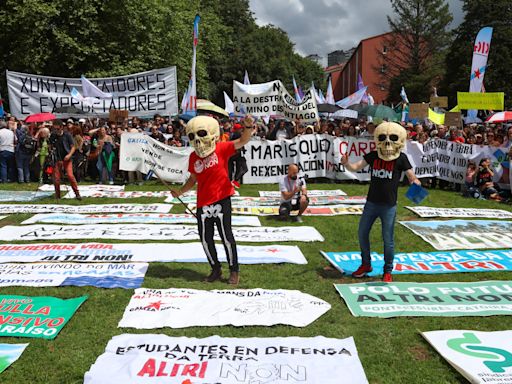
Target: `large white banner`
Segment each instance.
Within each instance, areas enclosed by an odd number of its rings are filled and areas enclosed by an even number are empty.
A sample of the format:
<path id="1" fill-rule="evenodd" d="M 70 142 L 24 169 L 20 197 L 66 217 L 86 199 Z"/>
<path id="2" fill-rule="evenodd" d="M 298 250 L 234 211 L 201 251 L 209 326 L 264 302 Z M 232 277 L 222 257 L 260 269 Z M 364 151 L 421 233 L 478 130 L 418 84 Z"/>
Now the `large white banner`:
<path id="1" fill-rule="evenodd" d="M 80 192 L 89 190 L 102 191 L 124 191 L 126 185 L 112 185 L 104 184 L 88 185 L 84 185 L 80 184 L 79 188 Z M 38 191 L 44 191 L 51 192 L 55 191 L 55 186 L 51 184 L 43 184 L 38 187 Z M 73 189 L 69 186 L 61 183 L 60 188 L 61 191 L 70 191 Z"/>
<path id="2" fill-rule="evenodd" d="M 106 198 L 119 199 L 142 198 L 166 198 L 172 196 L 171 192 L 166 190 L 164 191 L 101 191 L 87 190 L 80 194 L 82 197 L 95 198 Z M 76 199 L 74 194 L 71 190 L 70 192 L 62 198 L 69 199 Z"/>
<path id="3" fill-rule="evenodd" d="M 341 155 L 347 153 L 351 163 L 361 160 L 364 155 L 375 149 L 375 142 L 362 138 L 338 138 L 328 135 L 312 135 L 298 136 L 291 140 L 280 140 L 274 141 L 253 139 L 244 147 L 243 151 L 247 161 L 248 171 L 244 176 L 244 183 L 250 184 L 273 183 L 278 183 L 280 179 L 286 176 L 288 165 L 292 163 L 298 164 L 300 172 L 298 177 L 311 178 L 322 177 L 339 180 L 353 180 L 370 181 L 369 166 L 357 172 L 349 172 L 340 163 Z M 428 177 L 436 177 L 443 180 L 458 183 L 463 183 L 468 161 L 471 160 L 477 163 L 484 157 L 489 157 L 495 172 L 494 180 L 504 188 L 510 189 L 509 176 L 510 166 L 506 149 L 497 147 L 470 145 L 438 139 L 432 139 L 423 144 L 408 141 L 405 150 L 416 174 L 419 178 Z"/>
<path id="4" fill-rule="evenodd" d="M 245 84 L 234 81 L 233 90 L 233 102 L 236 114 L 249 114 L 260 117 L 271 116 L 281 116 L 290 120 L 300 120 L 304 122 L 314 122 L 319 119 L 315 95 L 311 89 L 305 91 L 301 102 L 297 102 L 287 91 L 281 81 L 278 80 L 260 84 Z"/>
<path id="5" fill-rule="evenodd" d="M 195 243 L 79 243 L 44 243 L 22 244 L 0 244 L 0 263 L 15 262 L 91 262 L 99 263 L 112 262 L 207 262 L 202 243 Z M 289 263 L 298 264 L 308 264 L 299 247 L 287 245 L 273 245 L 255 246 L 241 245 L 237 244 L 238 257 L 241 264 Z M 226 262 L 224 247 L 218 243 L 216 247 L 220 262 Z"/>
<path id="6" fill-rule="evenodd" d="M 350 215 L 361 215 L 365 205 L 348 205 L 340 204 L 338 205 L 316 206 L 309 206 L 303 213 L 304 216 L 327 216 Z M 269 216 L 275 216 L 279 215 L 279 206 L 235 206 L 231 208 L 233 214 L 242 215 Z M 298 211 L 292 211 L 292 215 L 298 213 Z M 189 207 L 193 209 L 194 207 L 189 205 Z"/>
<path id="7" fill-rule="evenodd" d="M 141 223 L 156 224 L 196 224 L 197 220 L 194 215 L 186 214 L 155 214 L 149 213 L 91 214 L 87 215 L 75 214 L 55 213 L 53 214 L 41 214 L 35 215 L 21 223 L 23 225 L 39 223 L 74 224 L 109 224 L 132 223 L 143 224 Z M 250 216 L 232 216 L 232 225 L 237 226 L 262 226 L 258 217 Z"/>
<path id="8" fill-rule="evenodd" d="M 183 241 L 200 240 L 197 226 L 186 225 L 134 224 L 130 225 L 116 224 L 99 224 L 95 225 L 65 226 L 51 225 L 3 226 L 0 230 L 0 238 L 4 241 L 19 241 L 75 239 L 104 239 L 127 240 L 179 240 Z M 324 241 L 323 237 L 314 227 L 302 226 L 298 227 L 234 227 L 233 232 L 235 239 L 240 242 L 272 242 L 295 241 L 309 242 L 314 241 Z M 217 232 L 214 239 L 221 240 Z"/>
<path id="9" fill-rule="evenodd" d="M 326 196 L 310 197 L 308 192 L 309 202 L 310 207 L 311 206 L 345 204 L 366 204 L 366 196 Z M 266 206 L 279 206 L 281 203 L 281 197 L 266 197 L 258 196 L 260 197 L 248 196 L 233 196 L 231 199 L 232 207 Z M 186 204 L 195 205 L 196 201 L 196 197 L 192 196 L 186 196 L 179 199 Z M 164 201 L 169 203 L 180 204 L 179 200 L 169 197 Z"/>
<path id="10" fill-rule="evenodd" d="M 215 336 L 201 339 L 184 337 L 172 337 L 161 334 L 123 334 L 113 337 L 108 343 L 105 351 L 85 374 L 84 384 L 116 384 L 120 383 L 143 384 L 149 383 L 162 384 L 192 384 L 207 383 L 238 384 L 285 384 L 289 383 L 334 384 L 364 384 L 368 383 L 352 337 L 344 339 L 335 339 L 319 336 L 312 338 L 290 337 L 262 338 L 226 338 Z"/>
<path id="11" fill-rule="evenodd" d="M 271 326 L 279 324 L 284 324 L 299 327 L 305 327 L 321 316 L 331 308 L 330 304 L 313 296 L 294 290 L 268 290 L 264 289 L 207 291 L 201 290 L 170 288 L 172 289 L 151 289 L 141 288 L 136 290 L 130 301 L 118 326 L 145 329 L 168 327 L 175 328 L 181 328 L 197 326 L 222 326 L 226 325 L 243 326 Z"/>
<path id="12" fill-rule="evenodd" d="M 459 208 L 443 208 L 420 206 L 406 206 L 406 208 L 414 212 L 419 216 L 424 218 L 437 217 L 448 217 L 475 218 L 487 218 L 508 219 L 512 219 L 512 212 L 504 210 L 494 209 Z"/>
<path id="13" fill-rule="evenodd" d="M 148 263 L 43 263 L 13 264 L 7 263 L 5 264 L 0 264 L 0 287 L 11 286 L 27 286 L 38 287 L 61 286 L 92 286 L 104 288 L 121 288 L 130 289 L 137 288 L 141 286 L 148 267 Z"/>
<path id="14" fill-rule="evenodd" d="M 400 221 L 400 223 L 429 243 L 437 250 L 466 249 L 481 249 L 512 248 L 512 221 L 480 220 L 450 220 L 440 221 L 430 220 L 428 221 Z"/>
<path id="15" fill-rule="evenodd" d="M 487 332 L 468 330 L 441 330 L 439 331 L 422 332 L 423 337 L 433 346 L 442 357 L 470 382 L 476 384 L 495 384 L 512 383 L 512 330 Z"/>
<path id="16" fill-rule="evenodd" d="M 71 97 L 71 92 L 74 87 L 83 95 L 81 78 L 62 78 L 7 71 L 7 83 L 9 94 L 10 109 L 12 114 L 21 120 L 32 114 L 44 112 L 51 112 L 62 118 L 77 116 L 89 116 L 93 117 L 109 115 L 109 109 L 128 110 L 130 116 L 145 116 L 157 114 L 166 115 L 173 115 L 178 113 L 176 66 L 118 77 L 88 79 L 102 91 L 113 94 L 112 98 L 97 99 L 92 105 L 87 105 L 80 101 Z M 80 112 L 62 113 L 56 112 L 67 107 L 75 108 Z"/>
<path id="17" fill-rule="evenodd" d="M 126 133 L 121 136 L 121 142 L 119 158 L 120 164 L 120 169 L 126 171 L 139 171 L 146 174 L 152 171 L 156 172 L 157 176 L 167 181 L 181 183 L 185 182 L 188 177 L 188 164 L 189 156 L 193 149 L 192 147 L 174 147 L 166 145 L 142 133 Z"/>
<path id="18" fill-rule="evenodd" d="M 167 213 L 171 210 L 172 206 L 171 204 L 114 204 L 92 205 L 67 205 L 19 204 L 0 204 L 0 214 L 13 214 L 18 213 L 22 214 L 33 213 L 35 214 L 40 213 L 82 213 L 86 214 L 103 213 L 114 213 L 118 212 L 131 213 L 141 213 L 145 212 L 152 213 Z"/>
<path id="19" fill-rule="evenodd" d="M 311 197 L 329 197 L 346 196 L 347 194 L 343 191 L 339 189 L 333 190 L 309 190 L 308 188 L 308 196 Z M 280 198 L 281 196 L 281 192 L 276 190 L 277 191 L 259 191 L 259 196 L 264 197 L 269 197 Z"/>

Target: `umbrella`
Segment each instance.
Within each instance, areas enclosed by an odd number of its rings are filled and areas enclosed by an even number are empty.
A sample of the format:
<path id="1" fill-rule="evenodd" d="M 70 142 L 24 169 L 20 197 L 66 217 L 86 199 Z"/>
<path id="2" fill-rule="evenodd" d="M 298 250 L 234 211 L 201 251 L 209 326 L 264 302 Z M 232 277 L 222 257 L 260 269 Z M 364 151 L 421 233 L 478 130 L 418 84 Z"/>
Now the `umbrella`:
<path id="1" fill-rule="evenodd" d="M 360 104 L 354 104 L 346 108 L 352 110 L 359 112 L 357 113 L 365 114 L 369 106 L 368 104 L 358 103 Z"/>
<path id="2" fill-rule="evenodd" d="M 397 113 L 391 108 L 387 106 L 380 104 L 379 105 L 375 105 L 369 106 L 365 112 L 364 112 L 367 116 L 371 116 L 375 118 L 388 119 L 386 120 L 393 121 L 400 121 L 401 117 L 402 116 L 398 113 Z"/>
<path id="3" fill-rule="evenodd" d="M 492 123 L 499 123 L 508 121 L 512 121 L 512 111 L 502 111 L 504 112 L 499 112 L 495 113 L 487 118 L 485 122 Z"/>
<path id="4" fill-rule="evenodd" d="M 73 106 L 65 106 L 67 107 L 63 107 L 55 108 L 54 111 L 55 113 L 72 114 L 84 114 L 86 113 L 82 110 Z"/>
<path id="5" fill-rule="evenodd" d="M 338 106 L 333 104 L 321 103 L 322 104 L 317 104 L 317 108 L 319 113 L 333 113 L 341 109 L 342 108 Z"/>
<path id="6" fill-rule="evenodd" d="M 55 115 L 51 113 L 45 112 L 46 113 L 41 113 L 33 114 L 27 117 L 25 120 L 26 123 L 39 122 L 43 122 L 57 119 Z"/>
<path id="7" fill-rule="evenodd" d="M 358 112 L 354 110 L 348 109 L 343 109 L 339 111 L 338 111 L 333 114 L 332 113 L 332 118 L 339 119 L 348 118 L 357 119 L 358 117 Z"/>
<path id="8" fill-rule="evenodd" d="M 229 117 L 229 115 L 227 111 L 222 108 L 216 105 L 210 101 L 209 100 L 201 99 L 197 99 L 196 106 L 197 104 L 197 110 L 200 111 L 204 111 L 208 112 L 213 113 L 227 117 Z"/>

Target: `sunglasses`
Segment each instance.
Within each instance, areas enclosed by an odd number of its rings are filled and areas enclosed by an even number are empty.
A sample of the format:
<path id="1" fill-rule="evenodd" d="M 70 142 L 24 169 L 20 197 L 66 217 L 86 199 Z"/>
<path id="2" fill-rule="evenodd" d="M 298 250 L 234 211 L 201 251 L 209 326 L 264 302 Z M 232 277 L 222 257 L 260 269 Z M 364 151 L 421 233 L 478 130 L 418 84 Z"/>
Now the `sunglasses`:
<path id="1" fill-rule="evenodd" d="M 389 134 L 389 139 L 394 142 L 398 141 L 399 137 L 399 136 L 395 134 L 391 134 L 390 136 Z M 388 135 L 382 134 L 378 136 L 378 140 L 381 142 L 386 141 Z"/>

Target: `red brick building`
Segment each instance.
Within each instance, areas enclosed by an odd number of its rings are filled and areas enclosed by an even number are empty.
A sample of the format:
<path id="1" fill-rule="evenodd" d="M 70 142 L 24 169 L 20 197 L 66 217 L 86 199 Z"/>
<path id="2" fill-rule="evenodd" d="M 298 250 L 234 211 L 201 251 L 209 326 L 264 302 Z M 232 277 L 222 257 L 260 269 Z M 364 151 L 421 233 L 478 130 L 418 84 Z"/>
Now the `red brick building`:
<path id="1" fill-rule="evenodd" d="M 389 70 L 385 63 L 386 55 L 393 55 L 386 46 L 386 40 L 388 42 L 393 33 L 389 32 L 361 40 L 354 52 L 347 62 L 341 65 L 329 67 L 325 69 L 325 75 L 331 74 L 333 90 L 336 102 L 353 93 L 357 90 L 358 75 L 361 74 L 365 86 L 368 86 L 368 91 L 373 97 L 376 104 L 381 103 L 387 99 L 388 95 L 387 85 L 382 73 Z"/>

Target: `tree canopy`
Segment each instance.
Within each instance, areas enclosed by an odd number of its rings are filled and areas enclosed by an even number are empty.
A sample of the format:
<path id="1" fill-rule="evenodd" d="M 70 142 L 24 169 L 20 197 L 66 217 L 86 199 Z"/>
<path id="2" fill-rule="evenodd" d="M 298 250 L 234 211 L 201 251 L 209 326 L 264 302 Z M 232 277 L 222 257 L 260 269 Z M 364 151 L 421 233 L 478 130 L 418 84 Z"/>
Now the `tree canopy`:
<path id="1" fill-rule="evenodd" d="M 89 77 L 121 75 L 174 65 L 177 67 L 179 91 L 183 92 L 186 88 L 190 74 L 192 51 L 192 23 L 196 13 L 201 15 L 199 44 L 197 50 L 197 83 L 198 97 L 208 98 L 223 105 L 222 91 L 232 93 L 232 80 L 243 80 L 243 73 L 247 69 L 254 83 L 279 79 L 290 86 L 292 74 L 300 84 L 309 85 L 313 81 L 323 85 L 323 71 L 319 65 L 295 53 L 293 44 L 284 31 L 271 25 L 261 27 L 256 24 L 247 0 L 85 0 L 77 2 L 70 0 L 5 0 L 0 10 L 0 42 L 0 69 L 3 75 L 8 70 L 63 77 L 78 77 L 83 74 Z M 0 84 L 5 85 L 5 76 L 1 77 Z"/>

